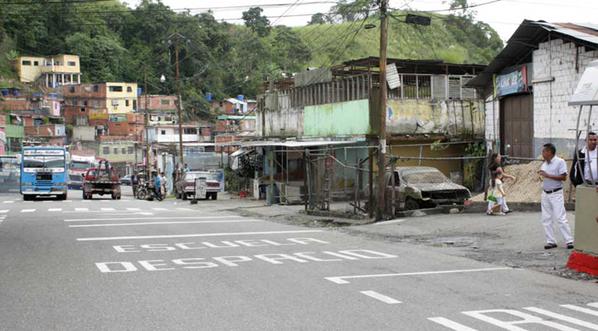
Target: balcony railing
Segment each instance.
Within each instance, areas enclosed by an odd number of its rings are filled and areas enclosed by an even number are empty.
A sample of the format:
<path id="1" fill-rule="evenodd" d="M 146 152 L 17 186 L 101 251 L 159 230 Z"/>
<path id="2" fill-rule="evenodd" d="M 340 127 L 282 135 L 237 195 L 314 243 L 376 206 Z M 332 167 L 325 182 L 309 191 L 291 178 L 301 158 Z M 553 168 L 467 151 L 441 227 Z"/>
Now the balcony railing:
<path id="1" fill-rule="evenodd" d="M 301 108 L 308 106 L 327 104 L 364 99 L 368 99 L 373 87 L 378 85 L 377 78 L 369 73 L 340 79 L 335 79 L 329 82 L 319 83 L 280 90 L 266 96 L 265 107 L 272 110 L 288 108 Z M 452 100 L 457 99 L 477 99 L 476 90 L 462 87 L 474 76 L 448 75 L 411 74 L 399 74 L 400 84 L 398 88 L 388 90 L 388 99 L 395 99 Z"/>

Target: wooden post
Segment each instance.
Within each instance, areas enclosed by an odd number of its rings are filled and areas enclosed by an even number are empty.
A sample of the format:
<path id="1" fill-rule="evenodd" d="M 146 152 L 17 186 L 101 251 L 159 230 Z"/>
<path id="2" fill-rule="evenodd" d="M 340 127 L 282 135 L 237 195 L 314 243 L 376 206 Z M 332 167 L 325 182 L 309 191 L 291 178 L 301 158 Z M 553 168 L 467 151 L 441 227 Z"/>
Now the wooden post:
<path id="1" fill-rule="evenodd" d="M 388 0 L 380 0 L 380 16 L 381 14 L 380 36 L 379 83 L 380 95 L 379 115 L 378 152 L 378 160 L 377 197 L 376 220 L 383 220 L 385 212 L 385 169 L 386 147 L 386 115 L 387 93 L 386 72 L 387 50 L 387 35 L 388 25 L 387 10 Z"/>

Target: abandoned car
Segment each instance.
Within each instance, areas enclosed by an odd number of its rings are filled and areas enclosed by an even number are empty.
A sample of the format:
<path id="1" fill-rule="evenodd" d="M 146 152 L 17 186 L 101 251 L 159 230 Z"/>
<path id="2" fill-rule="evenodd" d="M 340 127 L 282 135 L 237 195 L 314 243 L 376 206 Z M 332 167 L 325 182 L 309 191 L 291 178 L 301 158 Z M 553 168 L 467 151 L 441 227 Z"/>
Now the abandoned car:
<path id="1" fill-rule="evenodd" d="M 470 191 L 464 186 L 454 183 L 436 168 L 430 167 L 416 166 L 418 167 L 404 167 L 396 168 L 394 174 L 394 183 L 395 197 L 398 209 L 409 210 L 425 208 L 432 208 L 445 205 L 463 206 L 471 197 Z M 387 189 L 387 197 L 392 197 L 393 183 L 389 170 L 386 175 Z"/>

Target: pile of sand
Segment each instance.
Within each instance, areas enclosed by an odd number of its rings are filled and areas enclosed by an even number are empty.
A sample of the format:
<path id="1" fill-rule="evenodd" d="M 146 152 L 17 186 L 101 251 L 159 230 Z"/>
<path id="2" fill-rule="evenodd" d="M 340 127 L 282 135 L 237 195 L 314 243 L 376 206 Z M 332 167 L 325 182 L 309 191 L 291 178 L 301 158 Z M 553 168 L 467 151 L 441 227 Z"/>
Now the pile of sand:
<path id="1" fill-rule="evenodd" d="M 508 202 L 541 202 L 542 183 L 540 178 L 537 173 L 541 166 L 542 161 L 533 161 L 526 164 L 509 165 L 504 167 L 505 173 L 517 177 L 516 181 L 506 180 L 504 186 Z M 573 192 L 572 201 L 574 201 L 574 187 L 571 186 L 568 179 L 564 184 L 565 201 L 568 201 L 570 193 L 570 188 L 573 188 Z M 484 193 L 480 193 L 472 198 L 473 201 L 484 201 Z M 567 169 L 570 169 L 571 162 L 567 162 Z"/>

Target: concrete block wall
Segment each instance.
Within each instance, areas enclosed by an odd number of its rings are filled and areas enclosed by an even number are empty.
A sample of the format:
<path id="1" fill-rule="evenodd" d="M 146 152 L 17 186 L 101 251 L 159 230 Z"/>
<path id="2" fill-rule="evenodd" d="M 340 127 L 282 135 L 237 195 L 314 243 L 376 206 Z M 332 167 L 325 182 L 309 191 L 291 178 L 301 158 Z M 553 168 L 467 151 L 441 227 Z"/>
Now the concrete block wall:
<path id="1" fill-rule="evenodd" d="M 574 92 L 578 82 L 586 67 L 592 60 L 598 59 L 598 51 L 586 51 L 585 47 L 577 47 L 574 43 L 566 42 L 559 39 L 539 44 L 539 48 L 533 52 L 533 62 L 534 70 L 533 77 L 534 119 L 534 154 L 539 156 L 543 143 L 553 142 L 562 156 L 567 156 L 573 153 L 575 142 L 575 132 L 578 108 L 568 106 L 568 102 Z M 595 132 L 598 128 L 598 111 L 594 111 L 590 123 L 591 127 Z M 586 111 L 581 124 L 585 129 L 587 126 L 588 112 Z"/>
<path id="2" fill-rule="evenodd" d="M 491 96 L 489 96 L 485 101 L 485 134 L 486 140 L 490 143 L 496 143 L 500 139 L 499 130 L 499 101 Z"/>

